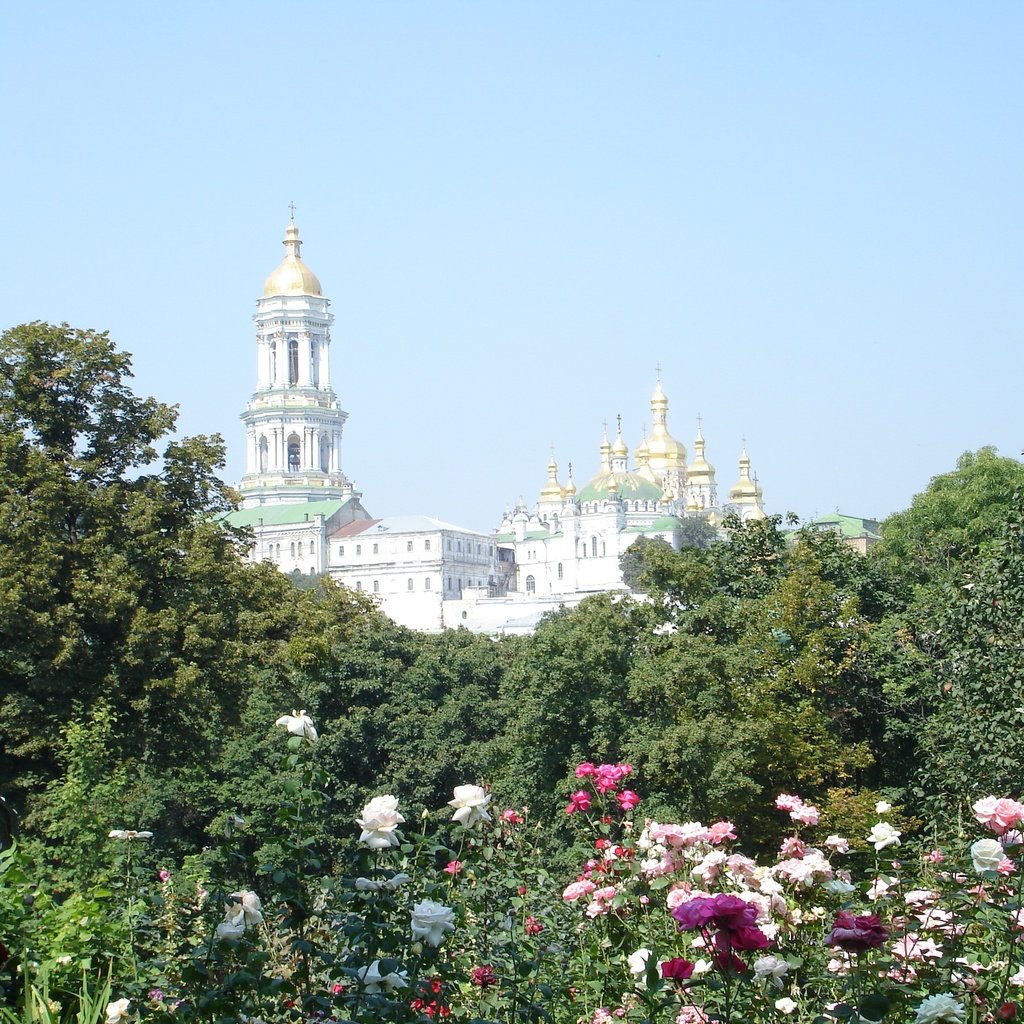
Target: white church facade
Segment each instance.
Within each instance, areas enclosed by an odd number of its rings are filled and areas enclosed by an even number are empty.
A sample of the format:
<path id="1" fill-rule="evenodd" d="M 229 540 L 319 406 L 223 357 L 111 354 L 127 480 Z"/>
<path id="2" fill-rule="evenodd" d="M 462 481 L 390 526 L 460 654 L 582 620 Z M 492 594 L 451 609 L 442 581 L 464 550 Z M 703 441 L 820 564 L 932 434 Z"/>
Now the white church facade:
<path id="1" fill-rule="evenodd" d="M 677 549 L 684 543 L 688 519 L 716 523 L 730 510 L 745 518 L 763 516 L 762 494 L 744 450 L 740 460 L 740 480 L 720 504 L 713 468 L 706 460 L 699 426 L 692 462 L 667 428 L 668 401 L 659 380 L 651 400 L 651 432 L 634 451 L 632 468 L 620 427 L 614 444 L 602 438 L 597 474 L 577 493 L 570 464 L 567 482 L 561 484 L 553 457 L 534 509 L 520 502 L 493 535 L 482 534 L 438 519 L 413 514 L 373 518 L 342 468 L 342 436 L 347 417 L 330 382 L 331 314 L 317 277 L 302 260 L 300 235 L 293 219 L 286 228 L 283 261 L 267 278 L 256 310 L 256 389 L 241 416 L 246 434 L 246 470 L 239 486 L 242 507 L 225 517 L 229 525 L 252 530 L 251 560 L 270 561 L 286 573 L 327 574 L 351 589 L 369 594 L 399 624 L 431 631 L 460 625 L 486 632 L 530 631 L 544 612 L 577 603 L 590 593 L 624 589 L 618 558 L 639 536 L 660 537 Z"/>

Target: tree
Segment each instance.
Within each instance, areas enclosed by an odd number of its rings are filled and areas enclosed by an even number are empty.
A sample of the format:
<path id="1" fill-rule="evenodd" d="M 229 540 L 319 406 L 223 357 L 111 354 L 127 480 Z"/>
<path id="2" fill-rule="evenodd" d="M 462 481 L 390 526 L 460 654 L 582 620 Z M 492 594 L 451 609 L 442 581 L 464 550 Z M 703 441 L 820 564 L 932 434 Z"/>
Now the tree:
<path id="1" fill-rule="evenodd" d="M 925 491 L 915 497 L 909 509 L 890 516 L 882 525 L 882 541 L 870 551 L 871 557 L 902 573 L 910 583 L 920 585 L 956 572 L 959 564 L 980 549 L 988 548 L 999 539 L 1002 526 L 1016 493 L 1024 490 L 1024 465 L 1017 460 L 999 456 L 993 446 L 960 455 L 955 471 L 934 477 Z"/>
<path id="2" fill-rule="evenodd" d="M 216 476 L 223 463 L 223 444 L 217 436 L 166 440 L 175 423 L 175 408 L 131 392 L 131 357 L 116 350 L 106 334 L 35 322 L 0 334 L 0 639 L 0 747 L 5 751 L 0 786 L 23 805 L 30 790 L 35 793 L 25 823 L 40 806 L 39 785 L 60 774 L 55 752 L 63 729 L 105 703 L 111 757 L 129 782 L 119 812 L 160 818 L 170 834 L 190 827 L 189 813 L 202 815 L 209 787 L 203 785 L 210 754 L 238 720 L 237 707 L 248 676 L 273 653 L 284 623 L 260 608 L 287 606 L 280 593 L 290 589 L 280 574 L 241 562 L 237 537 L 219 527 L 215 517 L 232 506 L 232 494 Z M 156 443 L 166 441 L 159 459 Z"/>

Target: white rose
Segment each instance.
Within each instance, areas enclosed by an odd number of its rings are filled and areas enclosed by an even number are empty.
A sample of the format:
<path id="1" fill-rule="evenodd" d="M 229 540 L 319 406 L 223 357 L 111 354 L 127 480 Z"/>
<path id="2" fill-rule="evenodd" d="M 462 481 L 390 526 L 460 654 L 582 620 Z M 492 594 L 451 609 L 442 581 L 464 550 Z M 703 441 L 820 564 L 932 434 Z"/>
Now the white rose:
<path id="1" fill-rule="evenodd" d="M 108 1003 L 106 1009 L 106 1024 L 118 1024 L 127 1018 L 130 1004 L 130 999 L 123 998 L 118 1000 Z"/>
<path id="2" fill-rule="evenodd" d="M 147 840 L 153 837 L 154 833 L 151 831 L 143 831 L 116 829 L 108 832 L 108 837 L 114 839 L 128 841 L 133 841 L 138 839 Z"/>
<path id="3" fill-rule="evenodd" d="M 962 1004 L 951 995 L 947 994 L 937 994 L 924 999 L 916 1011 L 915 1024 L 937 1024 L 942 1021 L 948 1024 L 960 1024 L 964 1019 L 964 1010 Z"/>
<path id="4" fill-rule="evenodd" d="M 461 785 L 455 787 L 453 791 L 453 799 L 448 802 L 448 806 L 456 809 L 451 819 L 469 828 L 480 821 L 490 822 L 492 819 L 486 809 L 492 797 L 481 787 L 474 785 Z"/>
<path id="5" fill-rule="evenodd" d="M 1003 846 L 997 840 L 988 838 L 977 841 L 970 847 L 974 870 L 980 873 L 987 871 L 997 871 L 1000 863 L 1005 855 Z"/>
<path id="6" fill-rule="evenodd" d="M 876 851 L 880 851 L 890 846 L 897 846 L 901 845 L 900 837 L 902 833 L 887 822 L 878 822 L 872 828 L 866 840 L 873 844 Z"/>
<path id="7" fill-rule="evenodd" d="M 797 1003 L 792 999 L 788 997 L 783 997 L 775 1001 L 775 1008 L 780 1012 L 786 1015 L 792 1014 L 797 1008 Z"/>
<path id="8" fill-rule="evenodd" d="M 645 947 L 641 947 L 627 957 L 630 972 L 634 975 L 645 975 L 648 960 L 651 954 L 651 950 Z"/>
<path id="9" fill-rule="evenodd" d="M 388 795 L 373 798 L 365 807 L 361 818 L 355 819 L 362 829 L 359 841 L 371 849 L 383 849 L 399 846 L 399 840 L 395 833 L 396 826 L 405 822 L 405 818 L 397 811 L 398 801 L 396 797 Z"/>
<path id="10" fill-rule="evenodd" d="M 410 875 L 400 871 L 390 878 L 383 881 L 381 884 L 383 888 L 393 891 L 397 890 L 401 886 L 412 880 Z"/>
<path id="11" fill-rule="evenodd" d="M 380 960 L 375 960 L 368 966 L 357 971 L 357 977 L 368 993 L 379 993 L 383 991 L 391 992 L 407 986 L 407 971 L 391 972 L 382 976 L 380 972 Z"/>
<path id="12" fill-rule="evenodd" d="M 453 931 L 455 927 L 455 915 L 452 909 L 425 898 L 413 907 L 411 913 L 411 928 L 413 938 L 424 941 L 435 947 L 439 946 L 445 931 Z"/>
<path id="13" fill-rule="evenodd" d="M 757 979 L 769 981 L 779 989 L 783 988 L 783 979 L 790 969 L 787 961 L 781 960 L 774 956 L 769 955 L 759 958 L 754 962 L 753 967 Z"/>
<path id="14" fill-rule="evenodd" d="M 230 894 L 237 901 L 242 910 L 244 926 L 248 927 L 261 924 L 263 920 L 261 901 L 255 892 L 248 890 Z"/>
<path id="15" fill-rule="evenodd" d="M 875 810 L 877 814 L 885 814 L 892 810 L 892 804 L 883 800 L 876 803 Z"/>
<path id="16" fill-rule="evenodd" d="M 311 743 L 317 742 L 318 734 L 311 719 L 304 709 L 297 712 L 293 710 L 292 715 L 283 715 L 276 720 L 275 725 L 284 728 L 291 735 L 303 737 Z"/>

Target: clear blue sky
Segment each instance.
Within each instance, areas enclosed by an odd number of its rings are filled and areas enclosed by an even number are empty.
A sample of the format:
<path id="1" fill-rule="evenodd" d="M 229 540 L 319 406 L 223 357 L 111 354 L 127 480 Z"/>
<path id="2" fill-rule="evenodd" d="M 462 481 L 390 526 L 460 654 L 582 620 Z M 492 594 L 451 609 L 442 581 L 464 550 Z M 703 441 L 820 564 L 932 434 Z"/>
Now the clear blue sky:
<path id="1" fill-rule="evenodd" d="M 596 471 L 602 424 L 620 414 L 630 447 L 640 441 L 659 362 L 674 434 L 690 448 L 698 412 L 721 488 L 732 485 L 743 435 L 771 512 L 843 512 L 882 517 L 903 507 L 964 450 L 991 443 L 1013 457 L 1021 453 L 1024 197 L 1024 3 L 493 2 L 82 4 L 76 1 L 9 8 L 0 45 L 4 154 L 0 167 L 7 239 L 0 261 L 0 327 L 38 318 L 104 329 L 135 356 L 137 390 L 180 404 L 182 432 L 222 432 L 229 446 L 228 480 L 243 472 L 241 410 L 255 383 L 254 303 L 279 257 L 291 199 L 309 262 L 333 302 L 332 382 L 349 414 L 342 463 L 374 515 L 424 513 L 491 530 L 519 495 L 535 501 L 553 442 L 563 478 L 570 459 L 580 486 Z"/>

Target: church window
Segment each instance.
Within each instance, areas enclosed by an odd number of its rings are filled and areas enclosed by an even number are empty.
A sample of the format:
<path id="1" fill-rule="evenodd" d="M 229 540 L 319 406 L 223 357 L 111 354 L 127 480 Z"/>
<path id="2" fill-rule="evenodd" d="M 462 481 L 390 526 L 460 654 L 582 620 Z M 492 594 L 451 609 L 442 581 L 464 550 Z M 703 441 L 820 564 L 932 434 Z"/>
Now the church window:
<path id="1" fill-rule="evenodd" d="M 407 578 L 407 590 L 411 592 L 414 588 L 414 582 L 413 578 Z"/>
<path id="2" fill-rule="evenodd" d="M 303 551 L 303 542 L 300 541 L 298 544 L 298 555 L 302 557 Z"/>
<path id="3" fill-rule="evenodd" d="M 361 544 L 357 544 L 356 547 L 356 554 L 357 556 L 361 556 Z"/>
<path id="4" fill-rule="evenodd" d="M 298 342 L 294 337 L 288 341 L 288 381 L 290 385 L 295 385 L 298 381 L 298 361 L 299 357 Z"/>
<path id="5" fill-rule="evenodd" d="M 451 551 L 451 541 L 450 539 L 446 539 L 446 550 Z"/>
<path id="6" fill-rule="evenodd" d="M 408 539 L 406 546 L 406 552 L 413 552 L 413 541 Z"/>
<path id="7" fill-rule="evenodd" d="M 424 539 L 424 551 L 431 551 L 431 543 L 430 539 Z"/>
<path id="8" fill-rule="evenodd" d="M 290 554 L 293 559 L 296 553 L 296 547 L 294 542 L 291 542 L 290 549 Z"/>
<path id="9" fill-rule="evenodd" d="M 339 545 L 338 556 L 339 558 L 343 558 L 345 554 L 345 549 L 344 545 Z"/>
<path id="10" fill-rule="evenodd" d="M 310 541 L 309 546 L 309 553 L 311 557 L 315 554 L 314 543 L 315 542 Z"/>
<path id="11" fill-rule="evenodd" d="M 563 563 L 559 562 L 557 565 L 557 578 L 562 581 L 563 578 Z"/>
<path id="12" fill-rule="evenodd" d="M 424 582 L 424 590 L 431 590 L 431 578 L 427 577 Z"/>
<path id="13" fill-rule="evenodd" d="M 356 584 L 356 589 L 357 591 L 361 591 L 363 590 L 363 586 L 362 581 L 357 581 Z"/>
<path id="14" fill-rule="evenodd" d="M 526 578 L 526 594 L 532 594 L 536 592 L 536 581 L 534 575 L 528 575 Z"/>
<path id="15" fill-rule="evenodd" d="M 311 377 L 312 383 L 314 387 L 319 386 L 318 348 L 316 341 L 311 341 L 310 346 L 310 355 Z"/>
<path id="16" fill-rule="evenodd" d="M 479 556 L 481 553 L 481 548 L 480 544 L 476 544 L 476 554 Z"/>
<path id="17" fill-rule="evenodd" d="M 462 544 L 461 540 L 457 542 L 457 552 L 461 553 L 462 551 Z"/>
<path id="18" fill-rule="evenodd" d="M 289 472 L 298 472 L 301 467 L 301 446 L 299 438 L 296 434 L 289 435 L 287 446 L 288 468 Z"/>
<path id="19" fill-rule="evenodd" d="M 597 548 L 598 542 L 596 537 L 591 537 L 591 553 L 593 557 L 597 557 Z"/>
<path id="20" fill-rule="evenodd" d="M 372 547 L 372 553 L 376 555 L 377 554 L 379 553 L 379 544 L 375 542 Z"/>
<path id="21" fill-rule="evenodd" d="M 320 437 L 320 467 L 322 472 L 329 472 L 330 464 L 330 443 L 326 433 Z"/>
<path id="22" fill-rule="evenodd" d="M 606 556 L 606 545 L 604 541 L 602 541 L 601 546 L 601 552 L 602 556 Z"/>
<path id="23" fill-rule="evenodd" d="M 374 579 L 373 584 L 373 592 L 375 593 L 379 593 L 379 581 Z"/>
<path id="24" fill-rule="evenodd" d="M 272 385 L 276 383 L 277 377 L 277 346 L 276 342 L 271 342 L 270 347 L 270 382 Z"/>
<path id="25" fill-rule="evenodd" d="M 268 454 L 269 448 L 267 439 L 265 435 L 261 435 L 258 447 L 258 455 L 259 471 L 264 474 L 267 470 L 268 464 Z"/>

